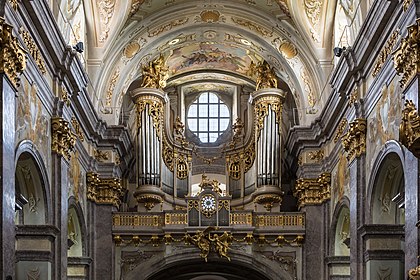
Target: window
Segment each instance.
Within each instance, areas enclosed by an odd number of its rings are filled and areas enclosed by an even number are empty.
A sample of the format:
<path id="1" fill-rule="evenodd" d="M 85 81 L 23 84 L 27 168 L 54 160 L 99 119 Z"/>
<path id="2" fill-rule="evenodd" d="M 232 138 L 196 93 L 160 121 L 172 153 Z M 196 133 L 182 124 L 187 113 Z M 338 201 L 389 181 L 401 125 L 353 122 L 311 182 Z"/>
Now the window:
<path id="1" fill-rule="evenodd" d="M 202 143 L 215 143 L 219 137 L 228 127 L 230 120 L 230 113 L 228 108 L 224 102 L 214 93 L 210 92 L 206 92 L 199 95 L 199 96 L 189 107 L 187 115 L 187 120 L 188 128 L 199 138 Z"/>

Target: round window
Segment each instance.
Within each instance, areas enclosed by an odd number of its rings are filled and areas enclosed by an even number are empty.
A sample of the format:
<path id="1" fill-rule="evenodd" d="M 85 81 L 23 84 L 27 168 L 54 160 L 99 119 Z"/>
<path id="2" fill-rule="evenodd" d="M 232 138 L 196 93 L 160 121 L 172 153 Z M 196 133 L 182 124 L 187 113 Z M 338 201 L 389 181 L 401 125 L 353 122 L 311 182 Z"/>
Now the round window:
<path id="1" fill-rule="evenodd" d="M 216 142 L 220 135 L 227 130 L 230 120 L 230 113 L 228 108 L 224 102 L 214 93 L 210 92 L 206 92 L 199 95 L 199 96 L 189 107 L 187 115 L 187 122 L 189 130 L 199 138 L 202 143 L 212 143 Z"/>

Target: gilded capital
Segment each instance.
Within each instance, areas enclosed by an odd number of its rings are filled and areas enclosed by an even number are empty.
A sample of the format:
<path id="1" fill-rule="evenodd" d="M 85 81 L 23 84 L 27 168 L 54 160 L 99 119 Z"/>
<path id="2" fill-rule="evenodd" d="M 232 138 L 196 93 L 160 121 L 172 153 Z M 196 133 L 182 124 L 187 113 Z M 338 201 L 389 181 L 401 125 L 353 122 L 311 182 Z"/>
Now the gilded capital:
<path id="1" fill-rule="evenodd" d="M 86 175 L 87 191 L 87 198 L 97 204 L 109 204 L 113 205 L 117 207 L 121 204 L 121 198 L 124 193 L 124 188 L 121 183 L 121 179 L 117 178 L 99 178 L 98 174 L 89 171 Z"/>
<path id="2" fill-rule="evenodd" d="M 9 78 L 12 83 L 15 87 L 18 87 L 20 79 L 19 76 L 26 68 L 26 54 L 23 48 L 19 44 L 17 38 L 13 36 L 12 31 L 12 26 L 6 23 L 4 19 L 0 17 L 0 73 L 5 73 Z"/>
<path id="3" fill-rule="evenodd" d="M 418 153 L 419 149 L 420 129 L 420 118 L 418 114 L 417 108 L 412 100 L 406 100 L 404 108 L 402 114 L 402 120 L 399 129 L 399 136 L 401 143 L 417 156 L 419 156 L 420 154 Z"/>
<path id="4" fill-rule="evenodd" d="M 420 19 L 417 19 L 415 24 L 408 27 L 408 35 L 401 40 L 401 45 L 396 51 L 394 55 L 394 66 L 397 72 L 401 77 L 400 84 L 402 88 L 406 88 L 411 81 L 419 72 L 418 64 L 419 60 L 420 51 L 419 46 L 420 40 L 419 29 L 420 23 Z"/>
<path id="5" fill-rule="evenodd" d="M 349 124 L 349 128 L 346 134 L 342 138 L 342 144 L 344 149 L 347 153 L 347 159 L 350 161 L 354 159 L 355 157 L 359 157 L 366 152 L 366 130 L 367 128 L 366 119 L 357 119 L 350 123 Z"/>
<path id="6" fill-rule="evenodd" d="M 310 179 L 306 179 L 302 178 L 297 180 L 294 192 L 294 196 L 298 198 L 298 203 L 299 209 L 307 205 L 320 205 L 330 199 L 331 195 L 330 191 L 331 179 L 331 173 L 322 173 L 318 178 Z"/>
<path id="7" fill-rule="evenodd" d="M 52 151 L 58 153 L 56 154 L 63 156 L 65 159 L 69 160 L 71 156 L 71 151 L 73 151 L 76 141 L 76 135 L 70 130 L 69 122 L 60 117 L 54 117 L 51 119 L 52 141 Z"/>

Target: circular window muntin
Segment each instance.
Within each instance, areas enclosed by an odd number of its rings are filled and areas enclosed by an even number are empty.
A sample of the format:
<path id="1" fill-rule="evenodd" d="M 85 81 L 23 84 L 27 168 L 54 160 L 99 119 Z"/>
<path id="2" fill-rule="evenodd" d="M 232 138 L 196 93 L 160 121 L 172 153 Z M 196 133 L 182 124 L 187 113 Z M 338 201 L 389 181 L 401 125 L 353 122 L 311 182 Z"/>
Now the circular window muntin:
<path id="1" fill-rule="evenodd" d="M 187 128 L 204 144 L 212 144 L 218 141 L 219 137 L 228 129 L 230 123 L 231 115 L 230 109 L 217 92 L 209 91 L 201 92 L 188 107 L 186 117 Z"/>

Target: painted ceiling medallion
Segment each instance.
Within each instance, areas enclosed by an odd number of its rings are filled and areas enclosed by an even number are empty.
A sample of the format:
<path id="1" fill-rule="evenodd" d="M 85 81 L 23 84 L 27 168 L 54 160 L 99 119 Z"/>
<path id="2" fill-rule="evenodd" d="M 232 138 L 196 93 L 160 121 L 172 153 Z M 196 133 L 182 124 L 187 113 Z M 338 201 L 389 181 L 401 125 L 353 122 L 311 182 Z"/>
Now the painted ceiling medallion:
<path id="1" fill-rule="evenodd" d="M 297 50 L 295 46 L 291 43 L 286 41 L 287 42 L 283 42 L 279 47 L 279 49 L 282 53 L 287 59 L 291 59 L 295 57 L 297 54 Z"/>
<path id="2" fill-rule="evenodd" d="M 129 59 L 133 57 L 137 54 L 141 47 L 139 43 L 135 42 L 132 42 L 127 45 L 124 50 L 124 56 Z"/>
<path id="3" fill-rule="evenodd" d="M 204 22 L 213 23 L 218 22 L 220 18 L 220 12 L 219 12 L 215 10 L 205 10 L 200 13 L 201 20 Z"/>

